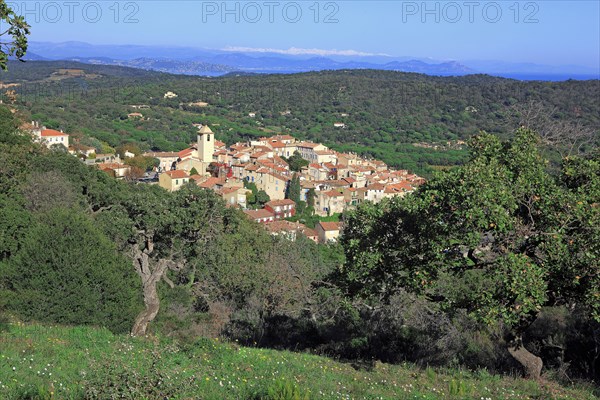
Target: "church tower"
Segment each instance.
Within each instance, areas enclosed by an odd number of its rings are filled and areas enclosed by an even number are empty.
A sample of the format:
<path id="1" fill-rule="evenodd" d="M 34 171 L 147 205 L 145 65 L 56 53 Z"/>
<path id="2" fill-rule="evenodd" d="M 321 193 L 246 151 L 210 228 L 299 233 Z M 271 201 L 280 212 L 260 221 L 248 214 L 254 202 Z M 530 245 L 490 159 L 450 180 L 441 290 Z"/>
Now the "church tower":
<path id="1" fill-rule="evenodd" d="M 198 132 L 198 155 L 201 162 L 209 164 L 213 161 L 214 145 L 214 135 L 211 129 L 207 125 L 203 125 Z"/>

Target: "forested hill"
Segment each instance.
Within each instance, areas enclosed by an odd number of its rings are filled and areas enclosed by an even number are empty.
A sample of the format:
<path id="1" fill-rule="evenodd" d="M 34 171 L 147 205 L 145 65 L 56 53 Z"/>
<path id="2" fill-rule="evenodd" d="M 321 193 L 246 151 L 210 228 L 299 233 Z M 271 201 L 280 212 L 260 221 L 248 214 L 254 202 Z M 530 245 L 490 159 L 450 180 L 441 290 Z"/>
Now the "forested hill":
<path id="1" fill-rule="evenodd" d="M 422 171 L 433 165 L 451 165 L 463 162 L 466 153 L 457 142 L 483 130 L 506 137 L 519 125 L 525 109 L 533 104 L 541 108 L 550 120 L 596 129 L 600 126 L 600 81 L 525 82 L 482 75 L 458 77 L 435 77 L 418 74 L 371 70 L 351 70 L 316 72 L 288 75 L 230 75 L 219 79 L 165 74 L 120 67 L 54 62 L 28 62 L 10 65 L 9 72 L 0 74 L 3 83 L 18 82 L 16 92 L 21 95 L 20 102 L 34 117 L 51 126 L 58 126 L 71 133 L 83 133 L 114 147 L 128 140 L 138 141 L 142 147 L 164 150 L 175 150 L 185 147 L 195 136 L 194 122 L 212 123 L 219 138 L 229 142 L 280 131 L 327 144 L 336 149 L 355 151 L 382 159 L 391 165 Z M 132 104 L 146 104 L 152 107 L 143 114 L 150 119 L 134 122 L 126 120 Z M 58 69 L 67 67 L 84 70 L 85 76 L 57 76 Z M 209 102 L 209 107 L 188 106 L 188 102 Z M 177 98 L 165 99 L 163 95 L 168 91 L 176 92 Z M 345 127 L 334 127 L 334 122 L 343 122 Z M 422 144 L 438 144 L 435 150 Z M 255 119 L 247 115 L 256 112 Z"/>

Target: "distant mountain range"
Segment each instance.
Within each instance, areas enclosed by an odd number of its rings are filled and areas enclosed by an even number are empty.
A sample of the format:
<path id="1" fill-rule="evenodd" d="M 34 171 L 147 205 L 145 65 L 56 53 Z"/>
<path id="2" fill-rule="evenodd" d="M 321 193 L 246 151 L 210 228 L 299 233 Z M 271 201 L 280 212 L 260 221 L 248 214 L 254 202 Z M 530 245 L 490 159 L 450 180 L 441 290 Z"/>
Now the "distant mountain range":
<path id="1" fill-rule="evenodd" d="M 116 65 L 179 74 L 213 76 L 218 76 L 235 72 L 244 73 L 291 73 L 326 70 L 353 69 L 373 69 L 420 73 L 441 76 L 459 76 L 478 73 L 482 73 L 519 79 L 559 80 L 572 79 L 600 79 L 600 72 L 591 68 L 571 65 L 563 66 L 548 66 L 529 63 L 515 63 L 475 60 L 458 62 L 406 57 L 371 56 L 347 56 L 315 57 L 274 53 L 254 53 L 250 52 L 201 49 L 186 47 L 148 46 L 138 45 L 97 45 L 81 42 L 52 43 L 48 42 L 30 42 L 26 60 L 68 60 L 91 64 Z"/>

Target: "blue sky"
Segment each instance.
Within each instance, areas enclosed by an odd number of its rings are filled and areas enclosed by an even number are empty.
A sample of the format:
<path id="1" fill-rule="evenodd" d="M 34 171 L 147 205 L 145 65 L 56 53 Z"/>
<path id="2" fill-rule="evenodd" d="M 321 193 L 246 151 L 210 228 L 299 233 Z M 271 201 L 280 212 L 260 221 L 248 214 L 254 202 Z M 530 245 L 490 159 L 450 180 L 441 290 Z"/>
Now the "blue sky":
<path id="1" fill-rule="evenodd" d="M 128 1 L 19 1 L 7 2 L 26 17 L 32 28 L 31 40 L 59 42 L 73 40 L 99 44 L 142 44 L 177 45 L 209 48 L 296 49 L 320 49 L 312 53 L 327 55 L 336 50 L 350 50 L 363 53 L 380 53 L 395 56 L 428 57 L 439 60 L 462 60 L 483 59 L 558 65 L 572 64 L 600 68 L 600 1 L 432 1 L 428 2 L 418 1 L 241 1 L 237 2 L 144 0 Z"/>

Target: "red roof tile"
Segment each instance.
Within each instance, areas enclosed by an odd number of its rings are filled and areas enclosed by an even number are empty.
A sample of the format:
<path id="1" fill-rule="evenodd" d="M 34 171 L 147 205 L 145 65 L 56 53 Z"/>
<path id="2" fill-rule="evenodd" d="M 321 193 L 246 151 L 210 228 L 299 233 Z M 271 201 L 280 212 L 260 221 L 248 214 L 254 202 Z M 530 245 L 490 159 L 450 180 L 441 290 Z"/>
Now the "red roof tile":
<path id="1" fill-rule="evenodd" d="M 165 172 L 170 178 L 175 179 L 189 178 L 189 177 L 188 173 L 182 170 L 172 170 L 174 171 L 169 171 Z"/>
<path id="2" fill-rule="evenodd" d="M 41 136 L 44 137 L 51 137 L 62 136 L 66 137 L 69 136 L 69 135 L 56 130 L 50 129 L 46 129 L 41 131 Z"/>
<path id="3" fill-rule="evenodd" d="M 263 209 L 258 209 L 260 210 L 245 210 L 244 213 L 253 219 L 258 219 L 274 217 L 274 214 L 267 210 Z"/>
<path id="4" fill-rule="evenodd" d="M 324 193 L 324 194 L 330 197 L 343 197 L 343 194 L 339 192 L 334 190 L 331 190 Z"/>
<path id="5" fill-rule="evenodd" d="M 281 206 L 290 205 L 294 205 L 296 204 L 293 200 L 289 199 L 283 199 L 279 200 L 273 200 L 266 203 L 265 205 L 269 205 L 271 207 Z"/>
<path id="6" fill-rule="evenodd" d="M 322 221 L 318 223 L 324 231 L 338 231 L 340 228 L 340 223 L 338 222 L 322 222 Z"/>

